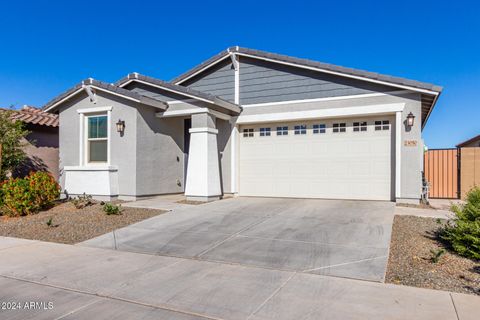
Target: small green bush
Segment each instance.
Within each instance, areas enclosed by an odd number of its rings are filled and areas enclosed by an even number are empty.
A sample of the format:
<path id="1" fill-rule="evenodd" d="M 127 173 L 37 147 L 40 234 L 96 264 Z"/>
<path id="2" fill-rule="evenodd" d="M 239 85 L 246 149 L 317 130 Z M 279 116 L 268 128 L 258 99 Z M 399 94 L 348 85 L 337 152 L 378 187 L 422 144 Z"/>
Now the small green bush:
<path id="1" fill-rule="evenodd" d="M 441 238 L 447 241 L 458 254 L 469 258 L 480 259 L 480 188 L 475 187 L 466 194 L 466 203 L 463 205 L 452 205 L 451 209 L 455 215 L 440 232 Z"/>
<path id="2" fill-rule="evenodd" d="M 2 183 L 1 188 L 3 195 L 3 204 L 2 211 L 9 216 L 21 216 L 35 213 L 52 205 L 55 200 L 57 200 L 60 194 L 60 187 L 53 177 L 49 174 L 45 172 L 33 172 L 24 178 L 16 178 L 7 180 Z"/>
<path id="3" fill-rule="evenodd" d="M 110 203 L 105 203 L 103 206 L 103 211 L 108 215 L 117 215 L 121 213 L 121 205 L 117 205 Z"/>

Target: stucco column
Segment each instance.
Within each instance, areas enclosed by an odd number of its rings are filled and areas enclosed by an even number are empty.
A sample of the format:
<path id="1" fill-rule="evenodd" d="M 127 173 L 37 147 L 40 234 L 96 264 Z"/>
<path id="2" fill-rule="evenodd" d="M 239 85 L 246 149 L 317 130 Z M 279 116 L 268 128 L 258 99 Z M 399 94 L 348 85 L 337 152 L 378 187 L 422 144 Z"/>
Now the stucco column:
<path id="1" fill-rule="evenodd" d="M 192 128 L 189 130 L 190 134 L 190 144 L 188 160 L 187 177 L 185 190 L 185 194 L 188 200 L 201 201 L 209 201 L 218 200 L 222 194 L 221 189 L 220 180 L 219 157 L 218 153 L 217 136 L 218 131 L 215 127 L 215 117 L 208 113 L 192 114 Z"/>

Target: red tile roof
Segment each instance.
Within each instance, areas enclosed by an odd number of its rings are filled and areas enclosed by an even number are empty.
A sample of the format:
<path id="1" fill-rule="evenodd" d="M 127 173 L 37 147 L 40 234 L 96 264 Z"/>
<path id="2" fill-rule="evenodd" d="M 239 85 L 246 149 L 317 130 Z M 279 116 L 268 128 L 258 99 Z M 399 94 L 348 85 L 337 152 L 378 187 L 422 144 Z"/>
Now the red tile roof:
<path id="1" fill-rule="evenodd" d="M 53 127 L 58 127 L 59 125 L 58 115 L 44 112 L 40 109 L 34 107 L 28 106 L 24 106 L 23 108 L 14 112 L 12 116 L 12 119 L 21 121 L 25 123 L 41 125 Z"/>

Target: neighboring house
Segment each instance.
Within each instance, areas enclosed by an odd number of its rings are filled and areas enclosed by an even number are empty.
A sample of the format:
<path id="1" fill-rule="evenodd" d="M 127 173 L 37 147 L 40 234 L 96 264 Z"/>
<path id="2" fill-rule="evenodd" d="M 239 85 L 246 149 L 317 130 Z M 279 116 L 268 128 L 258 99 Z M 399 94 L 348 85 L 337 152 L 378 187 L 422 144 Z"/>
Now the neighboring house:
<path id="1" fill-rule="evenodd" d="M 59 175 L 59 144 L 58 125 L 59 127 L 58 115 L 44 112 L 40 109 L 29 106 L 24 106 L 23 108 L 14 112 L 12 116 L 13 119 L 21 121 L 25 124 L 25 128 L 30 131 L 26 138 L 24 149 L 27 155 L 25 163 L 18 169 L 14 173 L 15 176 L 23 176 L 27 174 L 31 171 L 49 171 L 57 180 Z"/>
<path id="2" fill-rule="evenodd" d="M 44 111 L 58 113 L 60 118 L 60 161 L 62 187 L 70 194 L 88 193 L 98 198 L 116 198 L 131 199 L 153 195 L 184 192 L 188 199 L 207 201 L 217 199 L 226 193 L 244 196 L 355 199 L 419 202 L 422 190 L 423 146 L 421 132 L 443 88 L 435 85 L 249 49 L 234 47 L 225 50 L 170 82 L 166 82 L 134 73 L 112 85 L 91 79 L 83 81 L 45 105 Z"/>
<path id="3" fill-rule="evenodd" d="M 480 135 L 478 135 L 461 143 L 456 146 L 458 151 L 459 160 L 460 166 L 460 196 L 463 200 L 466 195 L 472 188 L 476 186 L 480 186 Z"/>
<path id="4" fill-rule="evenodd" d="M 465 141 L 461 143 L 456 145 L 457 148 L 461 148 L 476 147 L 480 147 L 480 134 L 476 136 Z"/>

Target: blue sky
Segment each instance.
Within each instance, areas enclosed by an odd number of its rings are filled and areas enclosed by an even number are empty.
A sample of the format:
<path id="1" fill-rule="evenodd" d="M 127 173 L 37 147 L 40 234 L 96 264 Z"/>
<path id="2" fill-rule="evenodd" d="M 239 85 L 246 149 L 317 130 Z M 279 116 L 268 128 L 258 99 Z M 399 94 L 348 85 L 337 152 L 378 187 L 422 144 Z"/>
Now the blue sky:
<path id="1" fill-rule="evenodd" d="M 82 1 L 11 1 L 1 5 L 0 34 L 0 106 L 31 104 L 39 107 L 80 80 L 90 77 L 112 82 L 134 71 L 162 79 L 169 80 L 229 46 L 238 45 L 433 83 L 444 86 L 444 90 L 424 131 L 424 139 L 430 148 L 450 147 L 480 132 L 480 18 L 480 5 L 474 1 L 321 1 L 154 1 Z"/>

